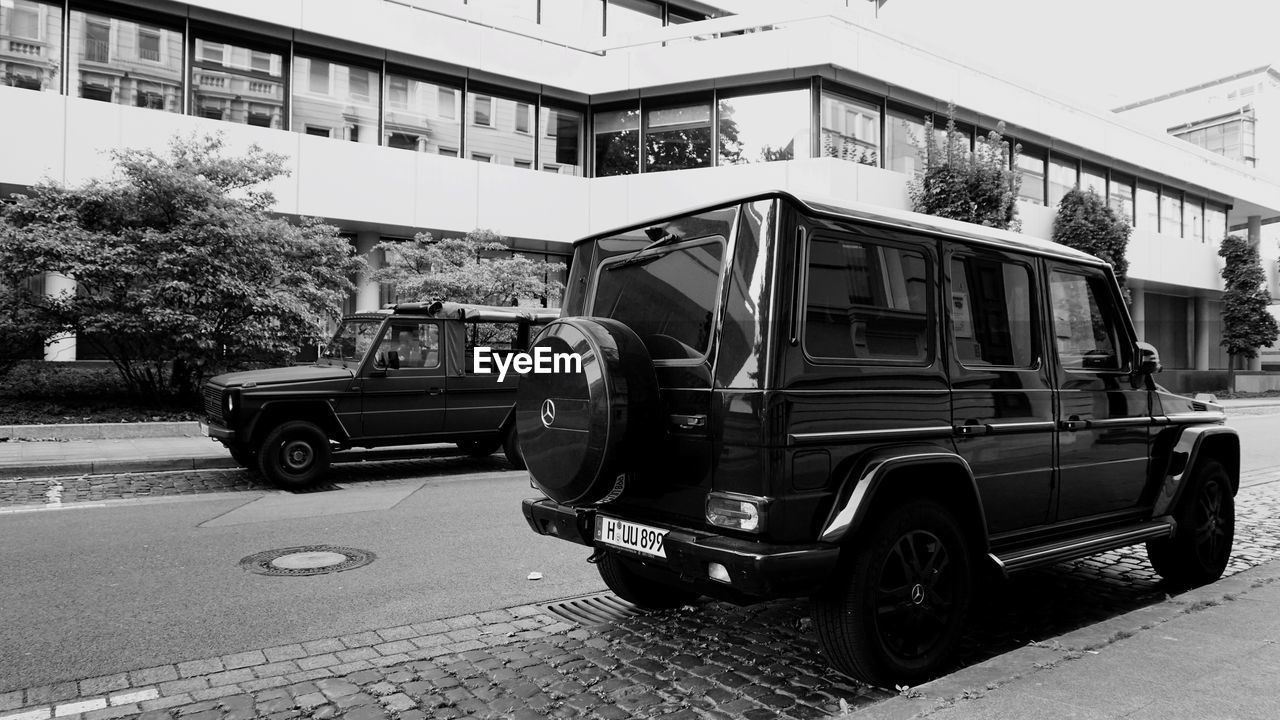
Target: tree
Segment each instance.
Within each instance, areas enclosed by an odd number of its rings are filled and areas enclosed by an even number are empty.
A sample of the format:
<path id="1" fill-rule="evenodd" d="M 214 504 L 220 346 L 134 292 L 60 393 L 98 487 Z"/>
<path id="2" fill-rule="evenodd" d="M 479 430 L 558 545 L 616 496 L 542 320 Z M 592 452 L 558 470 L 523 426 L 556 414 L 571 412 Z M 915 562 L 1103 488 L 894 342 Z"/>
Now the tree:
<path id="1" fill-rule="evenodd" d="M 309 218 L 296 225 L 269 213 L 275 198 L 259 186 L 285 173 L 284 157 L 253 146 L 242 156 L 227 156 L 221 136 L 173 138 L 166 153 L 131 149 L 112 151 L 115 176 L 71 189 L 46 181 L 0 210 L 0 327 L 29 321 L 46 339 L 61 333 L 76 333 L 77 342 L 99 352 L 114 364 L 132 395 L 152 399 L 195 396 L 204 377 L 252 361 L 278 361 L 297 351 L 299 341 L 322 330 L 326 317 L 337 313 L 364 261 L 334 227 Z M 22 281 L 48 273 L 73 278 L 76 290 L 55 296 L 33 290 Z"/>
<path id="2" fill-rule="evenodd" d="M 1059 243 L 1096 256 L 1111 264 L 1121 287 L 1127 295 L 1127 265 L 1126 252 L 1132 228 L 1093 189 L 1085 190 L 1074 188 L 1064 195 L 1059 204 L 1052 231 L 1052 240 Z"/>
<path id="3" fill-rule="evenodd" d="M 1221 345 L 1226 348 L 1233 360 L 1233 368 L 1239 360 L 1256 358 L 1260 347 L 1268 347 L 1276 341 L 1280 331 L 1274 318 L 1268 311 L 1271 296 L 1265 286 L 1265 274 L 1260 262 L 1258 249 L 1241 236 L 1229 235 L 1222 241 L 1218 254 L 1226 260 L 1221 274 L 1225 282 L 1221 315 L 1223 324 Z"/>
<path id="4" fill-rule="evenodd" d="M 564 264 L 536 261 L 524 256 L 510 255 L 502 237 L 491 231 L 478 229 L 470 232 L 463 238 L 450 238 L 434 241 L 430 233 L 420 233 L 410 242 L 383 241 L 374 248 L 385 252 L 386 264 L 372 275 L 375 281 L 391 283 L 398 297 L 422 301 L 437 300 L 504 306 L 514 306 L 544 299 L 559 299 L 561 283 L 549 279 L 549 274 L 565 269 Z"/>
<path id="5" fill-rule="evenodd" d="M 1003 121 L 984 138 L 980 139 L 974 152 L 969 152 L 967 137 L 956 129 L 953 106 L 949 112 L 942 148 L 939 147 L 932 118 L 926 118 L 923 141 L 912 136 L 912 141 L 921 157 L 922 165 L 908 185 L 908 193 L 914 211 L 1004 229 L 1020 230 L 1016 202 L 1022 177 L 1010 168 L 1015 167 L 1021 146 L 1011 146 L 1001 137 L 1005 127 Z"/>

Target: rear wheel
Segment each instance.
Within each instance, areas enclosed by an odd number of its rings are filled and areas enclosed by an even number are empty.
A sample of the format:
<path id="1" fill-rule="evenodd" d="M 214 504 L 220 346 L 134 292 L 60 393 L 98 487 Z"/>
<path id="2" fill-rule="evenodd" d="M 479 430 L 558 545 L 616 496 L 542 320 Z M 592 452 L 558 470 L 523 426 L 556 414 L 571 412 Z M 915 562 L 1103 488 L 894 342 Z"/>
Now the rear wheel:
<path id="1" fill-rule="evenodd" d="M 503 446 L 505 456 L 513 469 L 518 470 L 526 469 L 526 465 L 519 444 L 516 428 L 513 422 L 505 435 Z"/>
<path id="2" fill-rule="evenodd" d="M 486 457 L 493 454 L 501 445 L 500 441 L 494 440 L 468 440 L 456 443 L 459 449 L 469 456 L 480 458 Z"/>
<path id="3" fill-rule="evenodd" d="M 643 576 L 639 561 L 630 560 L 612 552 L 605 552 L 596 564 L 601 577 L 612 592 L 622 599 L 644 609 L 666 609 L 680 607 L 696 600 L 700 594 L 686 588 L 674 586 Z"/>
<path id="4" fill-rule="evenodd" d="M 916 684 L 937 674 L 947 666 L 961 634 L 973 592 L 973 568 L 968 543 L 956 518 L 944 507 L 930 500 L 915 500 L 895 506 L 850 549 L 852 554 L 842 563 L 840 580 L 813 598 L 812 609 L 815 628 L 828 659 L 838 670 L 876 685 Z"/>
<path id="5" fill-rule="evenodd" d="M 1174 537 L 1147 542 L 1147 552 L 1153 567 L 1163 578 L 1178 585 L 1192 587 L 1209 583 L 1221 577 L 1229 560 L 1234 536 L 1234 500 L 1229 476 L 1225 468 L 1215 460 L 1204 460 L 1195 470 L 1175 512 L 1177 528 Z"/>
<path id="6" fill-rule="evenodd" d="M 300 489 L 313 485 L 328 471 L 330 452 L 329 440 L 325 432 L 315 424 L 303 421 L 290 421 L 280 424 L 269 433 L 257 452 L 257 461 L 259 469 L 266 478 L 279 486 L 291 489 Z"/>

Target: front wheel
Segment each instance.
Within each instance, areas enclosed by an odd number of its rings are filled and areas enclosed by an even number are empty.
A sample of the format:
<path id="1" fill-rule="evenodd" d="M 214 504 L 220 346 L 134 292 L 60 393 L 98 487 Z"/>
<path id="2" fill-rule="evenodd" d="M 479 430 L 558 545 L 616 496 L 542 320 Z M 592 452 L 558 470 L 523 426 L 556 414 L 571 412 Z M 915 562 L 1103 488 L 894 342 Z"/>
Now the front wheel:
<path id="1" fill-rule="evenodd" d="M 812 615 L 820 643 L 834 668 L 877 686 L 915 685 L 944 671 L 959 640 L 973 593 L 973 567 L 968 542 L 953 513 L 933 501 L 921 500 L 902 503 L 891 510 L 850 548 L 850 556 L 841 563 L 839 580 L 812 599 Z"/>
<path id="2" fill-rule="evenodd" d="M 612 592 L 622 599 L 644 609 L 667 609 L 679 607 L 692 603 L 700 596 L 697 592 L 644 577 L 642 573 L 640 562 L 624 558 L 613 552 L 605 552 L 596 564 L 601 577 Z"/>
<path id="3" fill-rule="evenodd" d="M 330 450 L 329 439 L 324 431 L 313 423 L 302 421 L 290 421 L 277 426 L 266 437 L 257 454 L 258 467 L 266 478 L 279 486 L 290 489 L 299 489 L 309 487 L 321 478 L 329 468 Z"/>
<path id="4" fill-rule="evenodd" d="M 1221 577 L 1229 561 L 1234 535 L 1234 500 L 1230 479 L 1226 469 L 1215 460 L 1206 460 L 1197 467 L 1175 512 L 1177 528 L 1173 537 L 1147 542 L 1147 550 L 1152 566 L 1165 579 L 1179 586 L 1194 587 L 1209 583 Z"/>

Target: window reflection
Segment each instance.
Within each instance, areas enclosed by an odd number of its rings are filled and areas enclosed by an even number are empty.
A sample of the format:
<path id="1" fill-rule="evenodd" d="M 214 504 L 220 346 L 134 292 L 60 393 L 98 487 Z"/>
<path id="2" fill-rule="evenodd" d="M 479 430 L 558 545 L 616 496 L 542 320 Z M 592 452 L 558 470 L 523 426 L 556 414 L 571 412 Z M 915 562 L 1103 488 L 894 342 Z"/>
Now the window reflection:
<path id="1" fill-rule="evenodd" d="M 655 172 L 711 166 L 711 104 L 695 104 L 646 111 L 645 121 L 645 172 Z"/>
<path id="2" fill-rule="evenodd" d="M 80 97 L 119 104 L 176 112 L 182 111 L 183 33 L 177 30 L 77 10 L 70 13 L 70 83 Z"/>
<path id="3" fill-rule="evenodd" d="M 380 97 L 380 74 L 376 70 L 300 55 L 295 57 L 293 72 L 293 128 L 296 132 L 354 142 L 378 143 L 378 112 Z"/>
<path id="4" fill-rule="evenodd" d="M 725 98 L 719 100 L 719 164 L 740 164 L 786 160 L 809 157 L 809 117 L 808 106 L 809 92 L 805 89 Z"/>
<path id="5" fill-rule="evenodd" d="M 919 152 L 913 139 L 917 142 L 923 141 L 924 133 L 924 122 L 922 116 L 911 113 L 890 109 L 887 114 L 886 129 L 886 152 L 888 156 L 887 168 L 898 172 L 913 174 L 921 169 L 922 165 Z"/>
<path id="6" fill-rule="evenodd" d="M 533 138 L 529 130 L 532 126 L 531 105 L 517 100 L 490 95 L 468 92 L 466 114 L 471 121 L 468 128 L 467 140 L 468 152 L 474 159 L 509 166 L 531 168 L 534 150 Z"/>
<path id="7" fill-rule="evenodd" d="M 1185 231 L 1184 235 L 1189 238 L 1202 243 L 1204 239 L 1204 208 L 1203 201 L 1198 198 L 1187 197 L 1184 202 L 1183 209 L 1183 216 Z"/>
<path id="8" fill-rule="evenodd" d="M 1091 189 L 1101 198 L 1106 196 L 1106 180 L 1105 169 L 1087 164 L 1085 164 L 1082 170 L 1080 184 L 1081 189 L 1087 191 Z"/>
<path id="9" fill-rule="evenodd" d="M 1160 204 L 1161 208 L 1160 233 L 1179 237 L 1183 236 L 1182 217 L 1182 201 L 1181 192 L 1165 188 L 1162 190 Z"/>
<path id="10" fill-rule="evenodd" d="M 1217 243 L 1222 241 L 1228 233 L 1226 208 L 1210 202 L 1205 206 L 1205 239 L 1211 242 Z"/>
<path id="11" fill-rule="evenodd" d="M 456 156 L 461 144 L 461 126 L 459 122 L 461 95 L 457 89 L 395 73 L 388 73 L 384 122 L 385 141 L 388 146 L 415 151 Z"/>
<path id="12" fill-rule="evenodd" d="M 208 118 L 277 129 L 283 128 L 284 86 L 283 81 L 284 59 L 281 54 L 253 49 L 245 46 L 196 38 L 192 72 L 192 114 Z"/>
<path id="13" fill-rule="evenodd" d="M 1157 233 L 1159 226 L 1159 205 L 1158 186 L 1152 184 L 1139 181 L 1137 187 L 1135 217 L 1135 226 L 1141 228 L 1148 233 Z"/>
<path id="14" fill-rule="evenodd" d="M 1021 177 L 1021 182 L 1019 192 L 1019 199 L 1038 205 L 1045 205 L 1046 162 L 1044 150 L 1024 147 L 1017 159 L 1017 171 Z"/>
<path id="15" fill-rule="evenodd" d="M 869 103 L 825 92 L 822 94 L 821 113 L 821 155 L 874 166 L 879 164 L 880 111 L 878 107 Z"/>
<path id="16" fill-rule="evenodd" d="M 10 86 L 42 91 L 59 92 L 62 42 L 62 6 L 24 0 L 12 0 L 12 2 L 0 2 L 0 84 Z"/>
<path id="17" fill-rule="evenodd" d="M 620 109 L 594 113 L 595 173 L 598 177 L 632 174 L 639 173 L 639 142 L 640 114 L 637 108 Z"/>
<path id="18" fill-rule="evenodd" d="M 584 135 L 584 115 L 576 111 L 559 108 L 543 107 L 540 111 L 539 161 L 541 170 L 578 176 L 583 174 L 582 162 Z"/>
<path id="19" fill-rule="evenodd" d="M 1077 160 L 1053 157 L 1049 161 L 1048 190 L 1047 204 L 1052 207 L 1056 207 L 1065 194 L 1076 187 L 1079 181 Z"/>
<path id="20" fill-rule="evenodd" d="M 1119 216 L 1131 225 L 1134 225 L 1134 192 L 1133 179 L 1113 174 L 1109 184 L 1109 203 Z"/>

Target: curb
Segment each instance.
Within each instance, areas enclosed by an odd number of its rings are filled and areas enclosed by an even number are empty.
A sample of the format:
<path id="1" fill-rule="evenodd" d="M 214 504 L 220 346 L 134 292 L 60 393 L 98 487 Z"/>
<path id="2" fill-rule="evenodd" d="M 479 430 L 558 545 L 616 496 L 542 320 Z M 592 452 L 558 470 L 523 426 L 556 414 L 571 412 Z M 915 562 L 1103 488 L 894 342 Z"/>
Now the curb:
<path id="1" fill-rule="evenodd" d="M 43 440 L 121 439 L 168 437 L 192 437 L 201 435 L 198 421 L 173 421 L 171 422 L 141 422 L 23 425 L 0 425 L 0 438 L 25 438 Z"/>
<path id="2" fill-rule="evenodd" d="M 976 699 L 1001 686 L 1037 672 L 1050 669 L 1121 640 L 1153 628 L 1180 615 L 1191 613 L 1247 593 L 1252 589 L 1280 579 L 1280 561 L 1271 561 L 1159 602 L 1047 640 L 1035 642 L 978 664 L 967 667 L 923 685 L 903 690 L 892 699 L 840 716 L 834 720 L 906 720 L 925 717 L 936 711 L 967 700 Z"/>

